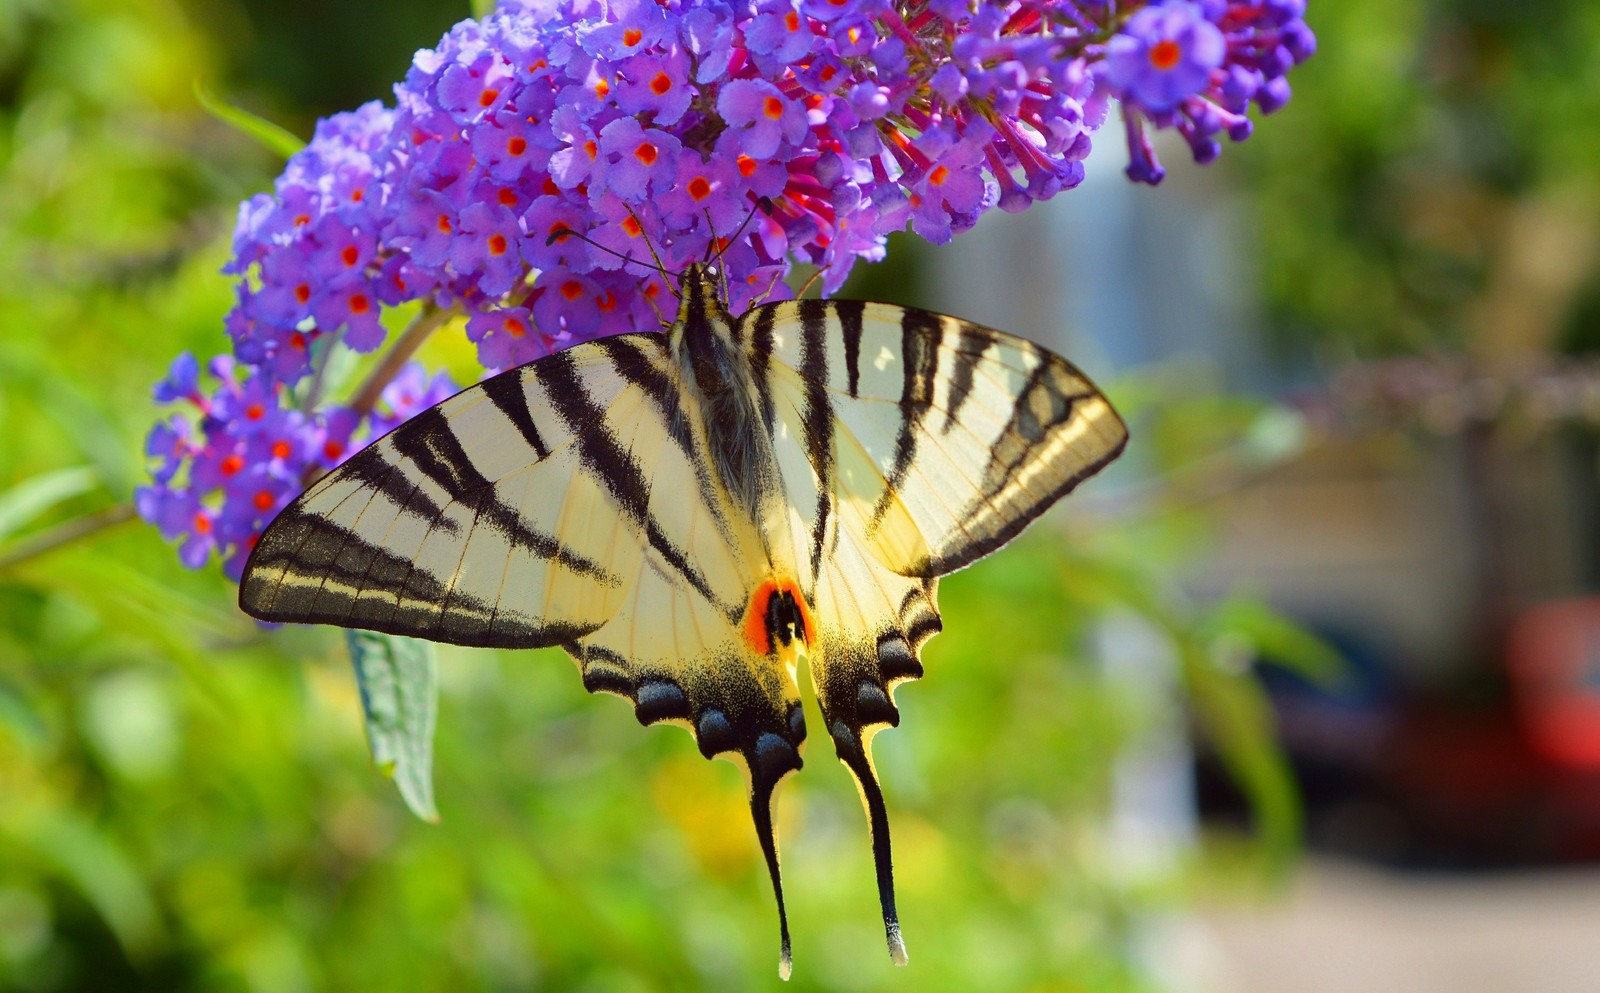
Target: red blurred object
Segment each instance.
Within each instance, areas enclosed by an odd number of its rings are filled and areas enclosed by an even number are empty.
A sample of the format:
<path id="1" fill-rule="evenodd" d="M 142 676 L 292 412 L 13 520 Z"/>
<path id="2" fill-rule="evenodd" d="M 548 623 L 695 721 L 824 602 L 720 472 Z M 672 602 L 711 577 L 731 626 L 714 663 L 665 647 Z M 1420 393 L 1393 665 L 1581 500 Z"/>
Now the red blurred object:
<path id="1" fill-rule="evenodd" d="M 1600 595 L 1553 602 L 1529 609 L 1516 618 L 1509 635 L 1507 664 L 1513 708 L 1533 747 L 1547 759 L 1558 764 L 1581 769 L 1600 769 Z"/>

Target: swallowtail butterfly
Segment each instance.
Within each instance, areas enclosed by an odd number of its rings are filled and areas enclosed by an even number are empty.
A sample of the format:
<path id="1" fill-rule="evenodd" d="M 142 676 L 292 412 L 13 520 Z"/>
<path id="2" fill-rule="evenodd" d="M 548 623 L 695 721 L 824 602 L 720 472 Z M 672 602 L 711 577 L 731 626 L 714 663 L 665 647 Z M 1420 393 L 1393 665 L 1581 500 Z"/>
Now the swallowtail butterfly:
<path id="1" fill-rule="evenodd" d="M 756 306 L 738 319 L 726 312 L 712 265 L 695 264 L 682 273 L 678 317 L 663 333 L 634 333 L 587 342 L 487 379 L 414 417 L 311 486 L 266 528 L 241 577 L 240 607 L 264 621 L 328 623 L 469 646 L 565 649 L 576 661 L 586 688 L 626 697 L 643 725 L 669 721 L 688 728 L 705 757 L 728 757 L 746 771 L 750 808 L 778 904 L 784 977 L 789 976 L 790 949 L 773 818 L 773 792 L 784 777 L 800 768 L 807 726 L 797 686 L 797 656 L 805 655 L 827 737 L 859 786 L 868 821 L 890 955 L 905 962 L 894 897 L 888 819 L 869 746 L 876 731 L 899 723 L 893 688 L 921 676 L 920 649 L 942 627 L 935 598 L 937 578 L 991 553 L 1121 452 L 1127 430 L 1104 396 L 1072 364 L 1027 340 L 946 316 L 886 304 L 808 299 Z"/>

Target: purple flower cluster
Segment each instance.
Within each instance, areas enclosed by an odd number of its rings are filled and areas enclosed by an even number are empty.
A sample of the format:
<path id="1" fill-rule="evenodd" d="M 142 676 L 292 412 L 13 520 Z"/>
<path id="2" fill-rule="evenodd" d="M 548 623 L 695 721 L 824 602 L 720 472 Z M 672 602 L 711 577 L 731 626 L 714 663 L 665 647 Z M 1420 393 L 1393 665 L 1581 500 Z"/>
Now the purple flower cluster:
<path id="1" fill-rule="evenodd" d="M 1305 0 L 1262 0 L 1258 2 L 1229 2 L 1225 0 L 1173 0 L 1137 9 L 1106 44 L 1104 60 L 1097 68 L 1109 90 L 1121 101 L 1129 151 L 1128 177 L 1154 186 L 1165 176 L 1143 128 L 1146 121 L 1159 128 L 1175 127 L 1190 146 L 1195 162 L 1207 164 L 1220 154 L 1219 133 L 1239 142 L 1250 136 L 1254 125 L 1245 114 L 1252 101 L 1263 113 L 1271 113 L 1288 102 L 1290 91 L 1285 73 L 1315 52 L 1315 37 L 1302 19 Z"/>
<path id="2" fill-rule="evenodd" d="M 284 391 L 266 370 L 249 370 L 225 355 L 211 360 L 208 371 L 219 384 L 209 396 L 200 389 L 200 366 L 193 356 L 183 352 L 154 391 L 157 402 L 185 404 L 199 414 L 196 420 L 178 413 L 155 425 L 147 439 L 146 454 L 152 463 L 152 483 L 136 490 L 136 506 L 141 516 L 157 526 L 165 538 L 179 540 L 180 561 L 197 569 L 215 552 L 222 559 L 226 575 L 237 580 L 261 530 L 313 478 L 341 463 L 354 449 L 352 438 L 364 417 L 349 406 L 329 405 L 312 414 L 283 406 Z M 457 391 L 444 373 L 429 381 L 419 364 L 410 363 L 386 386 L 378 405 L 367 417 L 373 434 L 380 434 Z"/>
<path id="3" fill-rule="evenodd" d="M 318 370 L 334 345 L 368 353 L 385 341 L 384 311 L 411 302 L 461 315 L 485 369 L 511 367 L 591 337 L 654 327 L 672 308 L 670 279 L 650 270 L 652 251 L 669 272 L 720 253 L 734 311 L 791 293 L 783 280 L 796 260 L 820 267 L 824 293 L 837 290 L 857 260 L 882 258 L 887 233 L 905 229 L 942 244 L 994 206 L 1014 212 L 1080 183 L 1091 140 L 1114 98 L 1122 102 L 1135 180 L 1161 179 L 1144 127 L 1176 128 L 1201 162 L 1218 154 L 1216 135 L 1248 136 L 1247 104 L 1269 112 L 1288 98 L 1283 73 L 1315 48 L 1299 0 L 1172 0 L 1153 4 L 1066 0 L 506 0 L 486 19 L 459 23 L 434 49 L 419 51 L 390 108 L 376 103 L 324 120 L 275 185 L 241 206 L 229 271 L 241 278 L 227 326 L 239 366 L 216 371 L 221 384 L 210 398 L 169 379 L 157 399 L 193 401 L 202 413 L 198 434 L 165 422 L 152 436 L 157 478 L 140 503 L 195 563 L 218 547 L 234 566 L 249 537 L 316 466 L 315 436 L 351 421 L 343 440 L 387 427 L 360 412 L 296 407 L 289 389 Z M 252 391 L 298 435 L 294 451 L 314 453 L 260 468 L 245 426 L 227 418 L 235 394 Z M 248 517 L 212 464 L 235 453 L 286 486 L 263 513 Z"/>

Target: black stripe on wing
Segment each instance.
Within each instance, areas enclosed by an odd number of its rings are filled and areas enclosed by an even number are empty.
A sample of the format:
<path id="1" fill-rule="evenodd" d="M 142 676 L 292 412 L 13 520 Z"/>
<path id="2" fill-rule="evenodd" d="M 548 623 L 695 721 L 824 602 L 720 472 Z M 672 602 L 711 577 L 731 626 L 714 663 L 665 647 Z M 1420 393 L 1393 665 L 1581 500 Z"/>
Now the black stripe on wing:
<path id="1" fill-rule="evenodd" d="M 551 451 L 534 422 L 528 403 L 525 375 L 520 369 L 512 372 L 493 377 L 482 384 L 484 392 L 499 411 L 515 426 L 519 433 L 540 460 L 548 456 Z"/>
<path id="2" fill-rule="evenodd" d="M 564 546 L 555 536 L 528 526 L 518 510 L 496 498 L 493 483 L 481 474 L 468 455 L 440 406 L 421 412 L 382 441 L 359 455 L 380 458 L 385 447 L 405 458 L 457 502 L 474 508 L 474 526 L 489 526 L 504 536 L 510 544 L 528 551 L 537 558 L 551 560 L 572 571 L 592 577 L 612 587 L 620 581 L 597 562 Z M 453 535 L 459 532 L 455 523 L 436 509 L 433 515 L 433 526 Z M 415 497 L 406 512 L 414 514 Z"/>
<path id="3" fill-rule="evenodd" d="M 970 397 L 973 389 L 975 371 L 994 341 L 993 335 L 976 326 L 963 322 L 959 329 L 957 351 L 967 360 L 955 362 L 951 378 L 950 392 L 941 433 L 948 434 L 956 424 L 963 408 Z"/>
<path id="4" fill-rule="evenodd" d="M 626 515 L 644 531 L 648 545 L 701 596 L 727 613 L 735 608 L 720 603 L 704 577 L 664 532 L 649 510 L 649 484 L 637 460 L 625 450 L 601 419 L 603 412 L 586 390 L 569 353 L 555 353 L 540 361 L 539 378 L 554 409 L 567 423 L 584 465 L 599 478 Z"/>
<path id="5" fill-rule="evenodd" d="M 834 413 L 828 394 L 827 318 L 832 308 L 827 302 L 807 298 L 798 304 L 801 327 L 801 371 L 805 390 L 802 418 L 806 449 L 818 478 L 817 500 L 812 521 L 810 569 L 809 576 L 813 584 L 820 569 L 834 486 Z"/>
<path id="6" fill-rule="evenodd" d="M 1119 457 L 1127 442 L 1127 430 L 1102 395 L 1091 387 L 1084 391 L 1085 378 L 1069 362 L 1041 349 L 1041 364 L 1033 371 L 1018 397 L 1010 421 L 995 442 L 982 478 L 983 490 L 970 502 L 966 516 L 972 520 L 1019 495 L 1020 472 L 1037 464 L 1038 450 L 1048 443 L 1052 431 L 1060 429 L 1080 413 L 1078 405 L 1085 401 L 1099 401 L 1118 433 L 1115 442 L 1075 471 L 1059 477 L 1043 492 L 1024 487 L 1020 494 L 1024 499 L 1011 517 L 988 514 L 999 526 L 969 530 L 967 540 L 947 546 L 910 574 L 924 577 L 942 575 L 964 567 L 1009 542 L 1060 499 Z"/>
<path id="7" fill-rule="evenodd" d="M 452 589 L 408 559 L 379 547 L 348 528 L 291 505 L 272 523 L 254 550 L 240 586 L 240 607 L 261 620 L 297 623 L 331 623 L 478 647 L 536 648 L 557 645 L 593 632 L 600 626 L 569 623 L 534 625 L 496 612 L 496 605 Z M 454 622 L 445 624 L 441 608 L 448 599 Z M 381 598 L 368 595 L 375 590 L 388 594 Z"/>
<path id="8" fill-rule="evenodd" d="M 712 516 L 719 533 L 732 544 L 732 528 L 724 514 L 721 499 L 712 476 L 709 460 L 697 445 L 693 431 L 684 414 L 681 390 L 667 372 L 651 358 L 664 356 L 659 334 L 651 334 L 645 343 L 640 341 L 641 335 L 619 335 L 594 342 L 612 359 L 617 373 L 626 381 L 640 388 L 651 400 L 667 428 L 667 433 L 695 473 L 702 504 Z"/>
<path id="9" fill-rule="evenodd" d="M 907 307 L 902 313 L 901 359 L 903 370 L 902 396 L 900 400 L 901 424 L 892 461 L 886 474 L 887 485 L 874 508 L 872 516 L 873 526 L 879 524 L 908 473 L 916 452 L 918 434 L 925 416 L 932 405 L 935 381 L 939 370 L 939 348 L 943 338 L 944 322 L 938 315 Z"/>

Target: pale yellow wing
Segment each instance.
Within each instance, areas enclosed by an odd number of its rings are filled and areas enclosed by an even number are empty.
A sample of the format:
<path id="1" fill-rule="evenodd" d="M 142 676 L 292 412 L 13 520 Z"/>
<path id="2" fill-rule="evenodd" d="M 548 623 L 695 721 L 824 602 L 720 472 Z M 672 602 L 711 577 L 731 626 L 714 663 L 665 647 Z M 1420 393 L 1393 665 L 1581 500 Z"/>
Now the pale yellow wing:
<path id="1" fill-rule="evenodd" d="M 670 721 L 690 729 L 706 757 L 728 756 L 748 772 L 751 809 L 778 899 L 785 965 L 790 955 L 771 805 L 779 781 L 798 768 L 805 727 L 794 675 L 795 655 L 785 613 L 750 607 L 770 573 L 759 530 L 707 470 L 705 417 L 686 394 L 659 335 L 625 335 L 577 346 L 471 387 L 399 427 L 311 487 L 267 528 L 244 571 L 239 602 L 246 611 L 264 620 L 332 623 L 467 645 L 520 648 L 559 645 L 576 659 L 587 689 L 626 697 L 642 724 Z"/>
<path id="2" fill-rule="evenodd" d="M 873 733 L 900 720 L 892 695 L 897 683 L 921 676 L 920 647 L 940 629 L 935 577 L 968 564 L 1010 540 L 1058 499 L 1117 456 L 1127 439 L 1124 426 L 1101 393 L 1067 361 L 1023 339 L 956 319 L 889 305 L 835 301 L 797 301 L 755 308 L 740 321 L 740 335 L 751 358 L 789 505 L 789 529 L 817 633 L 808 662 L 827 729 L 840 759 L 855 777 L 868 815 L 887 939 L 895 961 L 905 961 L 894 897 L 887 813 L 869 749 Z"/>

